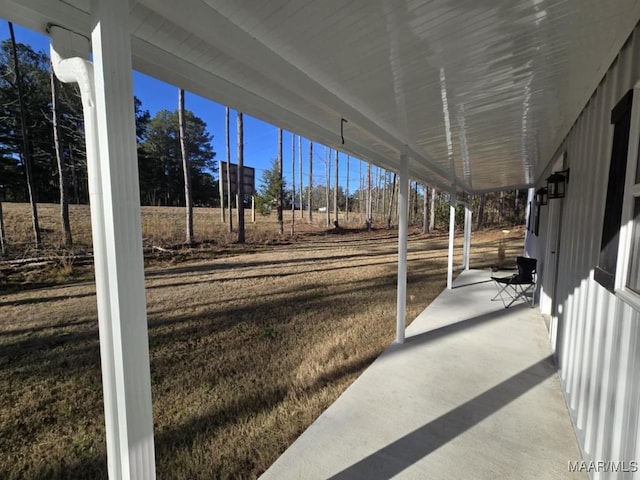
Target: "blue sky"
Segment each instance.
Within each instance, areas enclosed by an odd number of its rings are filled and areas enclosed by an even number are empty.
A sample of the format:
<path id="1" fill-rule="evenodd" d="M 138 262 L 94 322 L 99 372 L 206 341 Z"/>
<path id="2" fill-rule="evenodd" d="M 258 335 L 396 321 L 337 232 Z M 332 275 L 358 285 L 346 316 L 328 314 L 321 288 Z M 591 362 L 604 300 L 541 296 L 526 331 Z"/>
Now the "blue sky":
<path id="1" fill-rule="evenodd" d="M 244 165 L 256 168 L 256 180 L 258 184 L 264 170 L 270 167 L 272 159 L 277 158 L 277 127 L 245 114 L 244 119 Z M 186 91 L 185 96 L 185 107 L 204 120 L 208 130 L 213 136 L 213 147 L 216 154 L 216 160 L 224 161 L 226 157 L 225 134 L 225 106 Z M 173 110 L 177 109 L 178 97 L 178 89 L 174 86 L 134 71 L 134 94 L 141 100 L 143 109 L 148 110 L 152 116 L 161 109 Z M 48 37 L 14 24 L 16 41 L 31 45 L 34 50 L 48 53 L 49 49 Z M 314 158 L 313 169 L 314 185 L 322 185 L 326 182 L 325 175 L 325 147 L 314 143 Z M 351 193 L 359 188 L 360 169 L 366 175 L 366 163 L 352 158 L 349 163 L 349 189 Z M 284 131 L 283 140 L 284 174 L 287 184 L 291 186 L 291 146 L 292 134 Z M 231 134 L 231 161 L 236 164 L 236 113 L 233 109 L 230 114 Z M 303 184 L 308 186 L 308 154 L 309 142 L 304 137 L 302 141 L 303 163 Z M 344 188 L 346 184 L 346 154 L 339 153 L 339 182 Z M 295 141 L 296 155 L 296 188 L 299 188 L 299 178 L 298 141 L 297 136 Z M 0 38 L 9 38 L 8 22 L 0 27 Z M 335 173 L 333 163 L 336 154 L 332 152 L 331 183 L 334 183 Z M 377 172 L 374 166 L 373 179 Z"/>

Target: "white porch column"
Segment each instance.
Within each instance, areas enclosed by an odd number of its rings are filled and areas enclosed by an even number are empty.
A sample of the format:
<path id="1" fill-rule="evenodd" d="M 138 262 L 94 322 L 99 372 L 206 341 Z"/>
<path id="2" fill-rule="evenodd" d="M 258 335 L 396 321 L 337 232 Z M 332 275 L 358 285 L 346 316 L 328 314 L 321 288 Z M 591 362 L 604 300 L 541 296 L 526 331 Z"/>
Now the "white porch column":
<path id="1" fill-rule="evenodd" d="M 452 194 L 450 200 L 450 220 L 449 241 L 448 258 L 447 281 L 447 288 L 452 290 L 453 274 L 453 259 L 454 249 L 455 227 L 456 198 L 455 194 Z"/>
<path id="2" fill-rule="evenodd" d="M 105 238 L 105 252 L 95 251 L 96 255 L 104 256 L 107 270 L 108 288 L 106 301 L 109 305 L 110 317 L 101 323 L 111 330 L 110 345 L 100 345 L 112 350 L 115 404 L 110 406 L 117 430 L 111 437 L 114 441 L 108 448 L 110 479 L 155 479 L 155 466 L 148 341 L 140 212 L 140 206 L 134 117 L 128 0 L 92 0 L 91 7 L 93 32 L 92 37 L 101 183 L 102 220 Z"/>
<path id="3" fill-rule="evenodd" d="M 406 154 L 401 154 L 400 159 L 400 171 L 398 204 L 399 208 L 398 260 L 397 301 L 397 315 L 396 338 L 396 343 L 404 343 L 405 337 L 406 312 L 407 266 L 408 232 L 408 193 L 409 189 L 408 166 L 408 158 Z"/>
<path id="4" fill-rule="evenodd" d="M 464 270 L 469 270 L 470 266 L 470 259 L 471 237 L 471 231 L 472 213 L 471 206 L 467 203 L 465 203 L 464 243 L 463 252 L 463 264 L 462 266 Z"/>

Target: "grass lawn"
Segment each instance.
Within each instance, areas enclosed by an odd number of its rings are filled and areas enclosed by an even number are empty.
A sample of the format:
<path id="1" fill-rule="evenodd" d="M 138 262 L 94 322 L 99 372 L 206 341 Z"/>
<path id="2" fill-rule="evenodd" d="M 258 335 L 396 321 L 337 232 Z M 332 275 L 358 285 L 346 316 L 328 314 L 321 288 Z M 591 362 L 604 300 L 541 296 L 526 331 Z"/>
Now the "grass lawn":
<path id="1" fill-rule="evenodd" d="M 249 246 L 233 245 L 217 210 L 196 209 L 197 246 L 147 260 L 146 279 L 157 475 L 169 479 L 256 478 L 393 340 L 395 335 L 397 231 L 356 229 L 333 233 L 321 226 L 298 223 L 296 236 L 276 236 L 274 218 L 259 216 L 255 225 L 247 214 Z M 104 422 L 95 293 L 91 267 L 77 264 L 64 260 L 36 265 L 0 265 L 0 479 L 106 478 Z M 414 319 L 445 287 L 448 235 L 443 231 L 427 236 L 412 229 L 409 244 L 407 319 Z M 150 253 L 152 245 L 175 246 L 182 242 L 182 209 L 144 208 L 143 213 L 144 243 Z M 497 262 L 498 242 L 503 235 L 499 230 L 473 233 L 471 267 L 488 268 Z M 27 245 L 30 225 L 23 206 L 3 204 L 9 238 L 14 259 L 20 245 Z M 76 250 L 91 250 L 88 207 L 74 206 L 72 211 Z M 46 255 L 54 255 L 57 214 L 55 206 L 41 206 L 41 215 L 50 247 Z M 520 226 L 506 234 L 508 260 L 522 251 L 524 231 Z M 459 233 L 455 264 L 461 264 L 461 237 Z M 43 255 L 23 249 L 23 255 Z"/>

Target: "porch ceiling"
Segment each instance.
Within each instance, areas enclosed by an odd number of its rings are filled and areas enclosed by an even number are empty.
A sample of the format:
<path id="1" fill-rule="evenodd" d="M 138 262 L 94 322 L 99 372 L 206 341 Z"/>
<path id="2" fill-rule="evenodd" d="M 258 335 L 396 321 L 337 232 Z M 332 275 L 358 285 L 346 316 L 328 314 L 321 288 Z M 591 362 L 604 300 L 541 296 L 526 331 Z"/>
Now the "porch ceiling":
<path id="1" fill-rule="evenodd" d="M 544 169 L 640 17 L 640 0 L 561 0 L 268 0 L 132 0 L 130 24 L 132 36 L 133 68 L 384 167 L 398 170 L 400 153 L 406 152 L 410 159 L 410 177 L 440 187 L 477 192 L 532 185 L 543 175 Z M 89 0 L 0 0 L 0 16 L 43 33 L 50 22 L 90 36 Z M 343 145 L 341 122 L 345 118 Z"/>

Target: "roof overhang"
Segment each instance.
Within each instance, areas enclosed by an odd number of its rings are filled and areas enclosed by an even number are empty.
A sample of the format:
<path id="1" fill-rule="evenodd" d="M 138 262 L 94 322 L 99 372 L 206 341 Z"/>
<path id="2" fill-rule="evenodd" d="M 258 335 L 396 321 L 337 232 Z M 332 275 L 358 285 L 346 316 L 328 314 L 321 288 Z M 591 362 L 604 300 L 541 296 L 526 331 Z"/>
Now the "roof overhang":
<path id="1" fill-rule="evenodd" d="M 348 1 L 272 0 L 265 2 L 230 0 L 140 0 L 131 2 L 130 23 L 134 69 L 389 169 L 398 170 L 401 153 L 409 156 L 409 176 L 436 187 L 473 193 L 530 186 L 536 183 L 640 17 L 640 3 L 636 0 L 554 0 L 484 1 L 352 0 Z M 43 33 L 51 23 L 90 37 L 92 29 L 89 0 L 0 0 L 0 16 Z"/>

